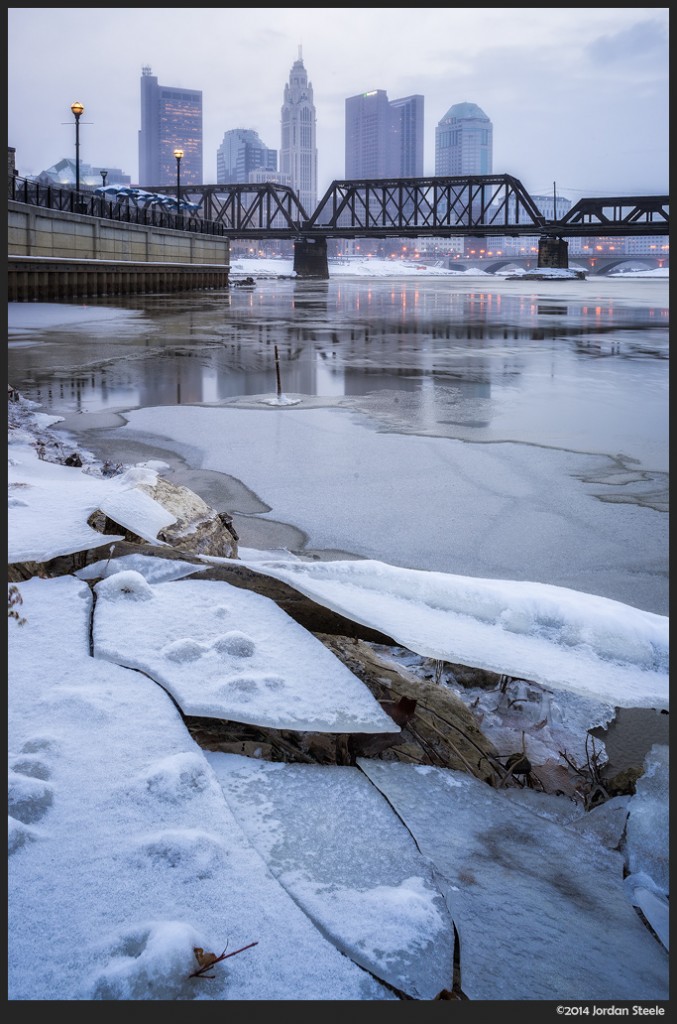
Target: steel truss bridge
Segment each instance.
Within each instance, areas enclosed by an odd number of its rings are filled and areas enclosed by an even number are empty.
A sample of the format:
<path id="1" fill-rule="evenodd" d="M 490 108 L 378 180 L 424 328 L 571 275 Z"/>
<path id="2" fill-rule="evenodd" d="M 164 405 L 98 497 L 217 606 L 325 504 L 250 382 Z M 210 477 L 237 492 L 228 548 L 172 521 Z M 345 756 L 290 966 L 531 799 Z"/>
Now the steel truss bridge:
<path id="1" fill-rule="evenodd" d="M 310 217 L 290 187 L 273 183 L 212 185 L 182 185 L 180 194 L 198 206 L 195 216 L 216 226 L 219 233 L 233 239 L 298 239 L 471 236 L 475 237 L 536 235 L 557 238 L 584 237 L 669 236 L 669 195 L 625 196 L 580 199 L 560 220 L 546 220 L 519 180 L 509 175 L 487 175 L 350 181 L 333 181 Z M 175 195 L 176 189 L 159 185 L 152 191 Z"/>

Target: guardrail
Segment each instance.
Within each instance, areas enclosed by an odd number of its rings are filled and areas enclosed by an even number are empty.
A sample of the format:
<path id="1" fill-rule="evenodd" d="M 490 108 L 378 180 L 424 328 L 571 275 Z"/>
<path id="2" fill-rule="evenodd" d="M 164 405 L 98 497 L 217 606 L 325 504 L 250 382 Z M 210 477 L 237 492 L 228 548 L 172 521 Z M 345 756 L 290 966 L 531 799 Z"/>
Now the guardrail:
<path id="1" fill-rule="evenodd" d="M 8 198 L 17 202 L 59 211 L 87 215 L 112 220 L 186 231 L 223 237 L 227 233 L 222 224 L 205 220 L 193 212 L 173 212 L 161 207 L 137 205 L 131 195 L 118 195 L 111 197 L 93 191 L 82 189 L 78 192 L 74 189 L 42 184 L 30 179 L 14 176 L 9 181 Z"/>

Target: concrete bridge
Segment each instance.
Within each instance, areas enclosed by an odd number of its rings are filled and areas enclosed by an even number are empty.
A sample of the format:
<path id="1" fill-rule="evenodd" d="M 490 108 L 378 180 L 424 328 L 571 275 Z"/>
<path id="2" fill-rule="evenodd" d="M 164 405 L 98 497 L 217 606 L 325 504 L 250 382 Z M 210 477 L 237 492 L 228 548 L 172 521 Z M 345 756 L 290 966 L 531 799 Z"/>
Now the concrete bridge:
<path id="1" fill-rule="evenodd" d="M 651 270 L 669 267 L 669 254 L 654 255 L 650 254 L 618 254 L 582 255 L 577 253 L 568 255 L 568 261 L 571 266 L 585 269 L 590 276 L 603 276 L 620 273 L 625 269 Z M 526 270 L 538 269 L 539 265 L 537 253 L 530 256 L 512 255 L 491 256 L 489 255 L 475 256 L 468 254 L 456 254 L 445 258 L 444 265 L 451 269 L 463 271 L 477 267 L 489 273 L 496 273 L 509 267 L 514 267 Z"/>

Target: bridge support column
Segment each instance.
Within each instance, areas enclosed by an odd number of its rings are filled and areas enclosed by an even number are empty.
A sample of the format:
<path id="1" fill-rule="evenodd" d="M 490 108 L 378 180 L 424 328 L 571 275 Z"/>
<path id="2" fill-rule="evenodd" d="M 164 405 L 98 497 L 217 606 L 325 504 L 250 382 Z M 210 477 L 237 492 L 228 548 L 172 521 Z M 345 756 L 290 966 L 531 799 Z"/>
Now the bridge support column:
<path id="1" fill-rule="evenodd" d="M 327 238 L 306 239 L 297 239 L 294 243 L 294 257 L 293 268 L 298 278 L 329 280 L 327 252 Z"/>
<path id="2" fill-rule="evenodd" d="M 568 269 L 569 265 L 568 260 L 568 243 L 565 239 L 542 236 L 539 238 L 538 259 L 538 268 L 545 268 Z"/>

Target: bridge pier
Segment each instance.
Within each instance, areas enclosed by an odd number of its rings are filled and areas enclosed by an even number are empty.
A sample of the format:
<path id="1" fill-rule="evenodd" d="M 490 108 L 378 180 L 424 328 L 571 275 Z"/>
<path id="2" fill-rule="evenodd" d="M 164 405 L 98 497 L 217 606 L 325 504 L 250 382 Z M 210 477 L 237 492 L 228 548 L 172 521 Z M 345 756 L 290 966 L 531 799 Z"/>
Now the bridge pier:
<path id="1" fill-rule="evenodd" d="M 328 280 L 329 276 L 327 252 L 327 238 L 303 238 L 294 240 L 294 255 L 293 268 L 298 278 Z"/>
<path id="2" fill-rule="evenodd" d="M 538 268 L 545 268 L 568 269 L 569 265 L 568 258 L 568 243 L 565 239 L 546 236 L 539 237 L 538 254 Z"/>

